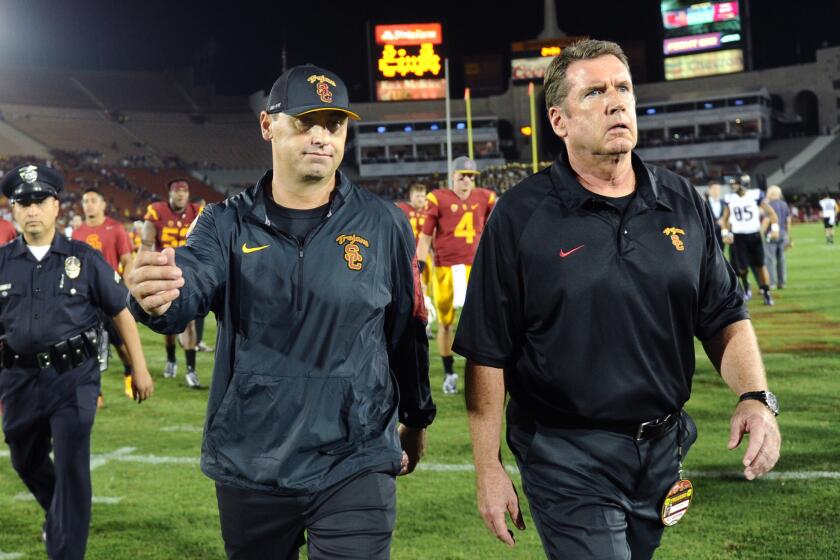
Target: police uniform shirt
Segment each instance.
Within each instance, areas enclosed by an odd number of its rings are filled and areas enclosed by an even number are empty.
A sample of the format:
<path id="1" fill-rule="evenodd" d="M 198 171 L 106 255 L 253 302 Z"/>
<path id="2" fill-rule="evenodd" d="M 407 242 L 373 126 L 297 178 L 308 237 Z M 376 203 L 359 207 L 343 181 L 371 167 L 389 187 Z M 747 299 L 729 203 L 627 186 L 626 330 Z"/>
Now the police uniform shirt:
<path id="1" fill-rule="evenodd" d="M 0 331 L 5 337 L 4 344 L 18 353 L 30 353 L 46 351 L 52 345 L 70 338 L 99 324 L 98 310 L 102 309 L 108 316 L 116 316 L 126 305 L 127 289 L 118 283 L 119 278 L 98 251 L 81 242 L 69 240 L 57 232 L 48 253 L 40 262 L 30 252 L 22 236 L 0 248 Z"/>
<path id="2" fill-rule="evenodd" d="M 714 237 L 713 217 L 704 202 L 686 180 L 666 170 L 645 164 L 633 154 L 637 191 L 625 211 L 581 187 L 564 154 L 553 166 L 528 178 L 502 196 L 489 221 L 477 253 L 453 350 L 477 363 L 504 369 L 507 388 L 515 402 L 547 424 L 584 427 L 645 421 L 678 411 L 689 398 L 695 363 L 694 336 L 706 341 L 730 323 L 749 318 L 735 276 L 724 260 Z"/>

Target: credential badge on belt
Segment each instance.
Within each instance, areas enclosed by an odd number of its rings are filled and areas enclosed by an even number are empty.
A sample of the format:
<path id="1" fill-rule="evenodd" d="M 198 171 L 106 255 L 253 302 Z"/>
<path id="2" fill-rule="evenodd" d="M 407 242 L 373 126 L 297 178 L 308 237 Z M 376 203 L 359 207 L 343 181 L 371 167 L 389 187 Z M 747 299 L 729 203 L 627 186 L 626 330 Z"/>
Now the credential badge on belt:
<path id="1" fill-rule="evenodd" d="M 685 516 L 693 500 L 694 494 L 694 489 L 691 481 L 685 478 L 683 468 L 683 432 L 682 413 L 680 413 L 680 417 L 678 421 L 677 432 L 678 476 L 678 480 L 669 490 L 666 495 L 662 506 L 661 515 L 661 521 L 667 527 L 675 525 Z"/>

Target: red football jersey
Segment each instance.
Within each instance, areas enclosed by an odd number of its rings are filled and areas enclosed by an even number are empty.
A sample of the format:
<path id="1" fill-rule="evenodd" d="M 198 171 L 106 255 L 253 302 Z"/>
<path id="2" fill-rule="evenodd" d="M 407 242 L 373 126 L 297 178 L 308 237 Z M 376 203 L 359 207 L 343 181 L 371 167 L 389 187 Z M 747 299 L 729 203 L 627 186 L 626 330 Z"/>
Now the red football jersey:
<path id="1" fill-rule="evenodd" d="M 18 234 L 15 228 L 11 223 L 4 219 L 0 218 L 0 246 L 14 239 Z"/>
<path id="2" fill-rule="evenodd" d="M 176 214 L 165 200 L 149 204 L 144 219 L 153 223 L 156 229 L 155 245 L 157 250 L 169 247 L 174 248 L 185 245 L 188 231 L 190 225 L 200 213 L 201 209 L 197 204 L 188 203 L 182 212 Z"/>
<path id="3" fill-rule="evenodd" d="M 451 266 L 461 264 L 472 264 L 476 249 L 487 219 L 495 203 L 496 197 L 494 192 L 481 188 L 474 188 L 466 200 L 462 200 L 450 189 L 438 189 L 427 195 L 428 205 L 422 232 L 428 235 L 434 235 L 435 266 Z"/>
<path id="4" fill-rule="evenodd" d="M 415 243 L 419 243 L 419 237 L 426 219 L 426 208 L 419 211 L 417 210 L 407 202 L 400 202 L 396 205 L 404 212 L 410 223 L 415 237 Z"/>
<path id="5" fill-rule="evenodd" d="M 83 224 L 73 231 L 73 239 L 82 241 L 101 252 L 108 263 L 115 271 L 119 271 L 119 263 L 121 255 L 132 254 L 132 247 L 126 231 L 122 224 L 111 218 L 106 218 L 104 222 L 99 226 L 94 227 Z"/>

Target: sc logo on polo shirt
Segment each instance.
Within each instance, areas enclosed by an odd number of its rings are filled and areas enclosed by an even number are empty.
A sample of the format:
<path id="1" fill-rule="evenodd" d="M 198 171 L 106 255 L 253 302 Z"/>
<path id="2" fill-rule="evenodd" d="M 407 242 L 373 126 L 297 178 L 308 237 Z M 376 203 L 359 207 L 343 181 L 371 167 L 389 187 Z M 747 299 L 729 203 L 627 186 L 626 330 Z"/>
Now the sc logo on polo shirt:
<path id="1" fill-rule="evenodd" d="M 685 230 L 675 227 L 669 227 L 664 229 L 662 233 L 667 236 L 670 236 L 671 241 L 677 251 L 682 252 L 685 250 L 684 242 L 680 239 L 679 235 L 685 235 Z"/>
<path id="2" fill-rule="evenodd" d="M 369 248 L 371 243 L 362 237 L 355 234 L 348 235 L 343 233 L 337 237 L 336 241 L 339 245 L 344 247 L 344 259 L 347 263 L 348 268 L 354 271 L 358 271 L 362 270 L 364 258 L 359 245 Z"/>

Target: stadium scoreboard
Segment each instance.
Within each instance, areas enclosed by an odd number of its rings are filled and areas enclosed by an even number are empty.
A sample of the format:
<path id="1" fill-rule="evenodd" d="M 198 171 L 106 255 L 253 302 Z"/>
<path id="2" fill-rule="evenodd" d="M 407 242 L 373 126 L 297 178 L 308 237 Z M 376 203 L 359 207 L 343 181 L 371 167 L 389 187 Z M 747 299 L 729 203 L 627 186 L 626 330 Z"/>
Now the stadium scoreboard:
<path id="1" fill-rule="evenodd" d="M 438 22 L 423 23 L 375 24 L 372 28 L 373 34 L 369 56 L 375 91 L 375 100 L 380 101 L 395 101 L 441 99 L 445 97 L 444 59 L 445 55 L 442 24 Z"/>
<path id="2" fill-rule="evenodd" d="M 541 82 L 551 61 L 562 52 L 562 49 L 585 37 L 565 37 L 556 39 L 523 41 L 511 43 L 511 78 L 514 84 L 524 84 L 530 82 Z"/>
<path id="3" fill-rule="evenodd" d="M 662 0 L 660 4 L 664 32 L 663 47 L 665 80 L 675 80 L 739 72 L 745 70 L 741 9 L 739 1 L 711 2 L 699 3 L 695 0 Z"/>

